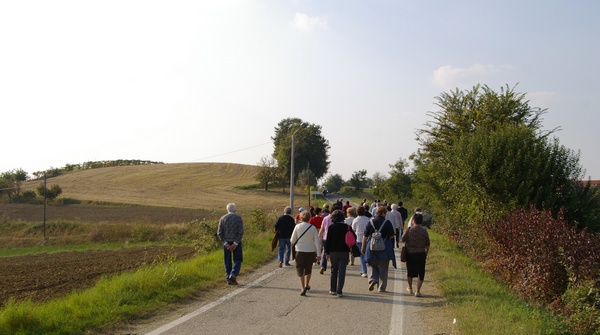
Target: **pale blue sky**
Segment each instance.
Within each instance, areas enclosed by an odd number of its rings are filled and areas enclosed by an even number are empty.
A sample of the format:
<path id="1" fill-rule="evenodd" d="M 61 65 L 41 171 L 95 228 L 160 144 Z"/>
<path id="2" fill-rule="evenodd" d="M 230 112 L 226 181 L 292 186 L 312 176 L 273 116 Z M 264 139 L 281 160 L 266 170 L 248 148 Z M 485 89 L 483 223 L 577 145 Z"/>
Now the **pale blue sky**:
<path id="1" fill-rule="evenodd" d="M 528 94 L 532 106 L 549 109 L 543 123 L 546 129 L 561 128 L 556 134 L 562 145 L 581 153 L 581 165 L 593 179 L 600 179 L 600 160 L 596 146 L 600 144 L 600 101 L 596 95 L 600 90 L 600 2 L 596 1 L 315 1 L 78 1 L 0 1 L 0 102 L 3 148 L 0 172 L 20 167 L 29 172 L 94 160 L 137 159 L 168 162 L 230 162 L 253 164 L 272 153 L 271 137 L 279 121 L 292 116 L 322 126 L 322 135 L 330 141 L 330 173 L 339 173 L 347 180 L 354 171 L 366 169 L 369 175 L 390 172 L 390 165 L 418 150 L 415 131 L 430 120 L 426 113 L 437 110 L 434 97 L 455 88 L 470 89 L 477 83 L 486 84 L 497 91 L 506 84 Z"/>

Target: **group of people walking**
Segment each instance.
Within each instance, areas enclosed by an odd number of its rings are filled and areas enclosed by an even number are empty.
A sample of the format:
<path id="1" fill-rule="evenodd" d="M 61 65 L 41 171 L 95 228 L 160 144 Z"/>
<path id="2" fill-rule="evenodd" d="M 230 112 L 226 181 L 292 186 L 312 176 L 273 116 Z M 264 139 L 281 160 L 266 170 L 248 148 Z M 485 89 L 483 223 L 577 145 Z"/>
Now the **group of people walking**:
<path id="1" fill-rule="evenodd" d="M 347 234 L 351 234 L 360 253 L 359 257 L 361 277 L 368 278 L 367 290 L 371 291 L 386 292 L 390 260 L 396 268 L 396 259 L 394 247 L 399 248 L 402 241 L 407 250 L 407 291 L 420 298 L 425 272 L 425 264 L 430 245 L 430 241 L 427 229 L 423 224 L 423 217 L 419 208 L 411 218 L 406 229 L 404 229 L 407 213 L 401 203 L 388 205 L 382 202 L 369 206 L 366 202 L 355 208 L 348 203 L 340 209 L 335 203 L 330 213 L 327 205 L 322 209 L 306 210 L 301 207 L 297 217 L 292 217 L 292 207 L 285 207 L 284 212 L 276 221 L 274 229 L 279 240 L 278 255 L 279 267 L 291 265 L 289 260 L 294 259 L 296 270 L 300 285 L 300 294 L 304 297 L 311 288 L 310 283 L 313 267 L 315 263 L 320 265 L 320 275 L 325 273 L 328 262 L 331 267 L 329 294 L 342 297 L 348 263 L 354 265 L 354 259 L 351 255 L 351 246 L 347 240 Z M 236 205 L 231 203 L 226 206 L 228 213 L 219 220 L 217 234 L 223 245 L 226 282 L 230 285 L 237 285 L 237 279 L 243 259 L 242 248 L 243 226 L 242 218 L 236 214 Z M 374 240 L 383 240 L 383 247 L 375 247 Z M 415 290 L 413 286 L 413 278 L 418 278 Z"/>

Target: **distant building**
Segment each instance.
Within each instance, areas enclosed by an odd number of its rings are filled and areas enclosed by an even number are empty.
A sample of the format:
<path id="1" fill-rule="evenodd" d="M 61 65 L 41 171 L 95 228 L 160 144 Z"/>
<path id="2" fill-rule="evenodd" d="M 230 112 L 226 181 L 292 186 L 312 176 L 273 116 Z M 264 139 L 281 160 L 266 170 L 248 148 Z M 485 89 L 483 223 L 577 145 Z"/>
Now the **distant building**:
<path id="1" fill-rule="evenodd" d="M 591 187 L 596 187 L 600 186 L 600 180 L 590 180 L 590 183 Z"/>

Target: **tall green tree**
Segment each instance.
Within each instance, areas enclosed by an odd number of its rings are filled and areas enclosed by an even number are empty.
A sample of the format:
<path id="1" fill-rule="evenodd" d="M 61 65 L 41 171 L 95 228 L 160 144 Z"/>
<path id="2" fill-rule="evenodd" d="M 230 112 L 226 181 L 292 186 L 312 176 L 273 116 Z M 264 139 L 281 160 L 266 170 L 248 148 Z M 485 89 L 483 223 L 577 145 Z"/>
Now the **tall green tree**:
<path id="1" fill-rule="evenodd" d="M 330 192 L 336 192 L 340 190 L 344 184 L 344 180 L 340 174 L 332 174 L 334 175 L 329 175 L 325 180 L 323 184 L 324 187 Z"/>
<path id="2" fill-rule="evenodd" d="M 328 161 L 329 155 L 328 150 L 330 149 L 329 142 L 321 135 L 321 126 L 305 122 L 298 118 L 288 118 L 281 121 L 275 129 L 275 135 L 271 138 L 274 142 L 274 150 L 273 157 L 277 160 L 277 164 L 281 169 L 285 177 L 290 178 L 291 164 L 292 133 L 294 135 L 294 178 L 296 181 L 299 172 L 309 168 L 317 179 L 323 177 L 328 171 L 330 162 Z"/>
<path id="3" fill-rule="evenodd" d="M 375 196 L 385 199 L 404 199 L 412 197 L 412 177 L 408 169 L 408 162 L 403 159 L 399 159 L 395 164 L 389 165 L 391 169 L 389 172 L 389 177 L 379 184 L 374 193 Z"/>
<path id="4" fill-rule="evenodd" d="M 565 207 L 565 218 L 572 223 L 593 222 L 597 212 L 594 206 L 595 193 L 587 186 L 581 184 L 583 173 L 579 163 L 579 155 L 560 145 L 557 139 L 550 139 L 548 135 L 554 131 L 542 133 L 540 118 L 544 110 L 530 107 L 525 95 L 508 88 L 497 93 L 486 87 L 476 86 L 472 91 L 445 93 L 437 98 L 440 111 L 432 114 L 434 121 L 428 122 L 425 129 L 419 130 L 421 149 L 414 155 L 416 184 L 414 189 L 429 202 L 430 206 L 439 208 L 458 218 L 474 223 L 492 220 L 499 215 L 518 207 L 532 207 L 552 209 L 556 214 L 561 207 Z M 460 220 L 454 220 L 455 224 L 464 225 Z"/>
<path id="5" fill-rule="evenodd" d="M 352 175 L 349 181 L 349 184 L 353 187 L 354 187 L 356 191 L 360 191 L 366 186 L 367 180 L 367 170 L 362 169 L 364 170 L 355 171 Z"/>

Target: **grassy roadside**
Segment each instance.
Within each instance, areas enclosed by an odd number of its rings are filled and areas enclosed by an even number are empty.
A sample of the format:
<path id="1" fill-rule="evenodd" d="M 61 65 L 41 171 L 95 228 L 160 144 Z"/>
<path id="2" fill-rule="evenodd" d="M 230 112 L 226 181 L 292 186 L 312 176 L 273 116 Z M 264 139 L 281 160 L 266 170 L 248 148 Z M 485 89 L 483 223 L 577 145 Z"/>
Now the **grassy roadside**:
<path id="1" fill-rule="evenodd" d="M 543 309 L 531 307 L 520 300 L 501 284 L 497 282 L 476 263 L 467 257 L 446 238 L 440 235 L 430 231 L 431 242 L 432 246 L 427 265 L 429 274 L 438 280 L 438 285 L 448 302 L 461 334 L 495 334 L 499 335 L 528 334 L 560 334 L 560 323 Z"/>
<path id="2" fill-rule="evenodd" d="M 161 264 L 145 267 L 135 272 L 102 279 L 91 289 L 73 293 L 63 298 L 43 304 L 37 304 L 29 302 L 9 302 L 0 312 L 0 334 L 78 334 L 102 331 L 122 322 L 144 316 L 157 311 L 170 302 L 190 297 L 196 292 L 210 289 L 223 281 L 222 251 L 219 250 L 206 255 L 202 255 L 188 261 L 177 261 L 167 256 Z M 264 234 L 259 238 L 244 241 L 244 268 L 249 269 L 258 267 L 274 257 L 270 250 L 270 237 Z"/>

